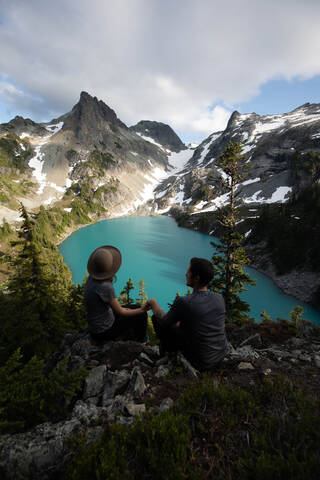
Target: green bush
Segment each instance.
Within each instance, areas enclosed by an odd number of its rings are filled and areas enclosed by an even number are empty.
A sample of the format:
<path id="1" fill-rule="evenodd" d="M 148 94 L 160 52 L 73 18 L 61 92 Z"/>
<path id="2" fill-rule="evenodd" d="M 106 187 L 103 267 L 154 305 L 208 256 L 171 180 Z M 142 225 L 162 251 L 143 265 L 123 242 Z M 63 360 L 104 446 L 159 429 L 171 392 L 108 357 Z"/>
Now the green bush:
<path id="1" fill-rule="evenodd" d="M 297 384 L 280 377 L 260 381 L 253 387 L 239 388 L 223 384 L 207 375 L 203 380 L 192 383 L 172 409 L 157 416 L 146 415 L 136 420 L 133 426 L 109 425 L 101 437 L 88 447 L 85 436 L 74 445 L 76 455 L 67 475 L 68 480 L 82 479 L 117 480 L 155 479 L 159 480 L 178 479 L 259 480 L 317 480 L 320 464 L 320 418 L 319 399 L 314 399 L 303 393 Z"/>
<path id="2" fill-rule="evenodd" d="M 21 351 L 17 349 L 14 353 L 0 369 L 0 433 L 13 433 L 22 431 L 42 422 L 61 419 L 67 414 L 73 398 L 79 390 L 87 373 L 84 368 L 70 373 L 66 372 L 66 361 L 59 368 L 54 370 L 46 377 L 43 372 L 44 361 L 33 356 L 28 363 L 23 364 Z"/>

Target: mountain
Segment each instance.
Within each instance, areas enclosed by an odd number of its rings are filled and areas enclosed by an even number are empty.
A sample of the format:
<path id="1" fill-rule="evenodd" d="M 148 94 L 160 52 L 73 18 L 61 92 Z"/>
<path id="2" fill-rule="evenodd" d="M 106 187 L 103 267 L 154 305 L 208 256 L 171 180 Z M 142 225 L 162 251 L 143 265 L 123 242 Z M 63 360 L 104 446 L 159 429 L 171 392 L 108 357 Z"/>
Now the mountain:
<path id="1" fill-rule="evenodd" d="M 146 140 L 152 143 L 158 144 L 167 150 L 177 153 L 187 148 L 180 139 L 170 126 L 160 122 L 150 121 L 144 120 L 139 122 L 135 125 L 129 128 Z"/>
<path id="2" fill-rule="evenodd" d="M 171 154 L 167 149 L 169 144 L 158 144 L 146 140 L 135 132 L 133 128 L 129 128 L 119 119 L 114 111 L 102 101 L 85 92 L 81 92 L 80 99 L 71 111 L 47 123 L 37 123 L 19 116 L 5 124 L 0 125 L 0 142 L 12 143 L 3 166 L 7 168 L 6 185 L 0 183 L 0 215 L 11 222 L 19 218 L 18 201 L 22 201 L 28 208 L 36 208 L 43 204 L 48 205 L 58 201 L 62 202 L 63 208 L 67 211 L 73 208 L 72 201 L 80 194 L 81 186 L 86 185 L 97 198 L 93 200 L 105 211 L 105 215 L 114 216 L 134 211 L 152 195 L 152 185 L 156 184 L 172 167 L 168 160 Z M 175 152 L 186 148 L 169 126 L 163 126 Z M 21 169 L 15 168 L 19 148 L 29 152 L 21 162 Z M 28 188 L 19 189 L 17 185 L 22 182 L 24 186 L 28 180 Z"/>
<path id="3" fill-rule="evenodd" d="M 228 202 L 228 198 L 224 184 L 225 176 L 219 165 L 219 158 L 229 141 L 241 142 L 245 158 L 244 162 L 250 162 L 250 166 L 246 180 L 238 185 L 236 196 L 238 204 L 248 207 L 256 207 L 260 205 L 287 201 L 303 188 L 313 183 L 314 179 L 311 173 L 303 168 L 303 156 L 308 155 L 312 152 L 320 153 L 320 104 L 305 104 L 289 113 L 276 115 L 241 114 L 236 111 L 232 114 L 225 130 L 213 133 L 196 148 L 192 157 L 182 172 L 157 187 L 159 208 L 164 208 L 171 203 L 180 205 L 185 211 L 204 212 L 214 211 Z M 169 189 L 166 183 L 170 183 Z"/>

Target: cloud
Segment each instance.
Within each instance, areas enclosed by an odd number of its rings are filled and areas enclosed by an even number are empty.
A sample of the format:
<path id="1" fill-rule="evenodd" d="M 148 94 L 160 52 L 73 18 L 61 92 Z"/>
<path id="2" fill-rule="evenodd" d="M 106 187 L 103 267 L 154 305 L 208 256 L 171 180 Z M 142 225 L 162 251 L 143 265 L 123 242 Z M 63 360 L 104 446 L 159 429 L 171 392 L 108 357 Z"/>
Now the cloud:
<path id="1" fill-rule="evenodd" d="M 305 79 L 320 74 L 320 58 L 315 47 L 320 44 L 320 32 L 318 25 L 320 2 L 292 0 L 261 2 L 254 0 L 228 0 L 224 2 L 212 0 L 116 0 L 58 0 L 54 2 L 11 0 L 7 2 L 0 0 L 2 16 L 0 27 L 0 72 L 7 85 L 6 93 L 0 92 L 3 102 L 8 103 L 19 112 L 22 105 L 32 118 L 44 120 L 68 111 L 78 99 L 81 90 L 85 90 L 103 100 L 114 109 L 124 122 L 131 125 L 142 119 L 153 119 L 168 123 L 181 134 L 204 136 L 224 124 L 233 104 L 247 101 L 258 93 L 262 84 L 274 78 L 292 79 L 297 78 Z M 9 85 L 17 89 L 17 93 L 10 93 Z"/>

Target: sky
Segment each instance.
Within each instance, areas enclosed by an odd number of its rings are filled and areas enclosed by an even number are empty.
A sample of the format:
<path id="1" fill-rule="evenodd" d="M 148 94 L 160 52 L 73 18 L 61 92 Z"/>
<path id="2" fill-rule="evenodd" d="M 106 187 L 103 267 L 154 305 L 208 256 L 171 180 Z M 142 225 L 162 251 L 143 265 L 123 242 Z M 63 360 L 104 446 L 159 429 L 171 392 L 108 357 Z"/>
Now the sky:
<path id="1" fill-rule="evenodd" d="M 169 124 L 184 141 L 201 141 L 213 132 L 224 129 L 233 110 L 243 113 L 255 112 L 259 114 L 285 113 L 307 102 L 318 104 L 320 88 L 320 0 L 310 0 L 166 0 L 0 0 L 0 123 L 8 121 L 18 114 L 36 121 L 48 121 L 70 110 L 78 100 L 82 90 L 96 96 L 114 109 L 120 119 L 129 126 L 141 120 L 155 120 Z"/>

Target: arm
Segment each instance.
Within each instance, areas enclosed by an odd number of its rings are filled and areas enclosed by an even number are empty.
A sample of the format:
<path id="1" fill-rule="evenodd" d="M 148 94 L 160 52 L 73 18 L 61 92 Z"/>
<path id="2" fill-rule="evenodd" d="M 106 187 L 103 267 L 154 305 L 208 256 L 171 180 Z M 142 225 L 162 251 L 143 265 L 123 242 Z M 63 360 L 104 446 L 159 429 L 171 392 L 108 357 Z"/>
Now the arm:
<path id="1" fill-rule="evenodd" d="M 146 312 L 148 309 L 147 304 L 139 308 L 135 309 L 131 309 L 122 307 L 117 299 L 118 298 L 114 298 L 110 301 L 110 305 L 113 311 L 116 315 L 129 316 L 133 316 Z"/>
<path id="2" fill-rule="evenodd" d="M 157 301 L 153 298 L 147 300 L 147 307 L 151 308 L 153 312 L 154 315 L 158 318 L 163 318 L 166 314 Z"/>

